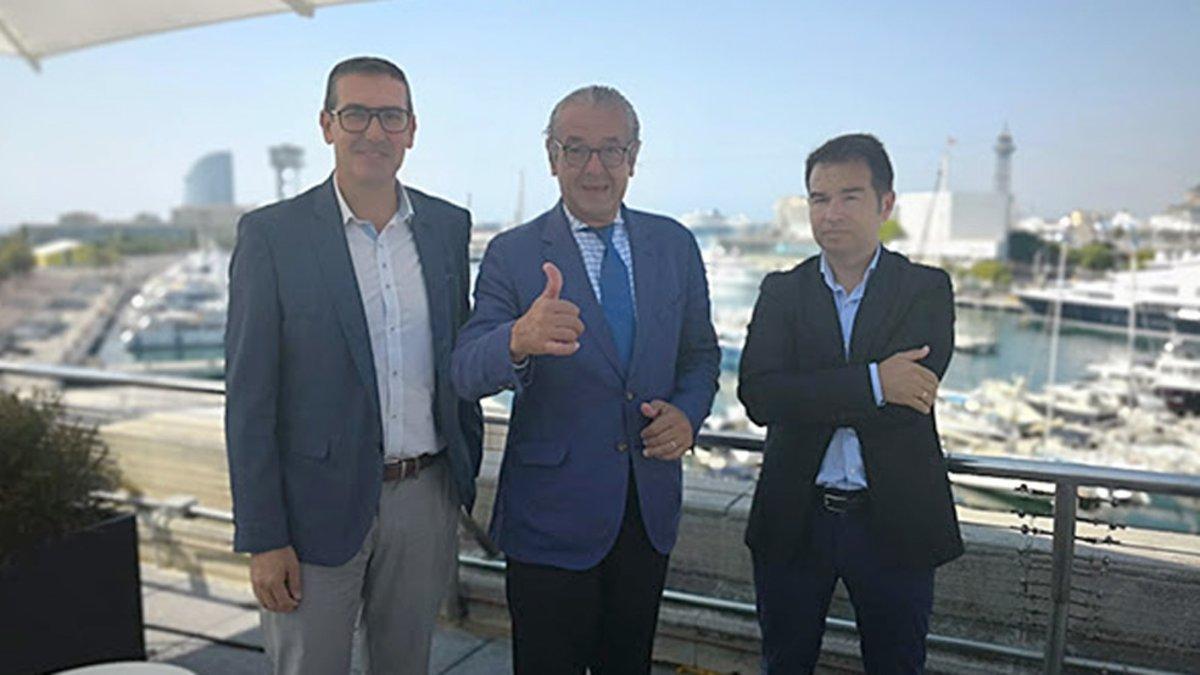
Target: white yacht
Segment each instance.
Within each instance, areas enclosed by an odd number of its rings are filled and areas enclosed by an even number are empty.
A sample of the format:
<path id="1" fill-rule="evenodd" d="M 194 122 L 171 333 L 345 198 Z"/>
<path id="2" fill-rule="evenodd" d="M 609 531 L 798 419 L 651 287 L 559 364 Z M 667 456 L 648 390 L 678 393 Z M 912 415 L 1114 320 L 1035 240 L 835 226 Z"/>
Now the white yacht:
<path id="1" fill-rule="evenodd" d="M 1053 285 L 1017 290 L 1016 295 L 1023 305 L 1033 313 L 1046 316 L 1053 314 L 1056 303 L 1061 296 L 1062 305 L 1061 316 L 1064 323 L 1124 331 L 1128 329 L 1130 308 L 1136 309 L 1136 324 L 1139 332 L 1166 335 L 1182 335 L 1200 339 L 1200 256 L 1169 263 L 1159 263 L 1142 270 L 1117 272 L 1102 280 L 1067 282 L 1061 291 Z"/>
<path id="2" fill-rule="evenodd" d="M 191 253 L 159 275 L 147 282 L 138 294 L 131 299 L 127 320 L 120 336 L 127 350 L 136 353 L 165 350 L 182 353 L 188 350 L 220 348 L 223 344 L 227 304 L 226 269 L 229 255 L 210 250 Z"/>
<path id="3" fill-rule="evenodd" d="M 1164 347 L 1154 366 L 1153 391 L 1163 398 L 1169 410 L 1181 414 L 1200 414 L 1200 349 L 1187 347 L 1178 342 L 1168 342 Z"/>

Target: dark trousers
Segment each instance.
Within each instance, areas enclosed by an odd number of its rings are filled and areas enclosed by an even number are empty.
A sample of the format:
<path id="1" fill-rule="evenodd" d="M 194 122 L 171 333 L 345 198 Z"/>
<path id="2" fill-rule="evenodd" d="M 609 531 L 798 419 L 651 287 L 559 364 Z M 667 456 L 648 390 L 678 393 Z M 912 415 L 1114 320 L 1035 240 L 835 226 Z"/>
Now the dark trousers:
<path id="1" fill-rule="evenodd" d="M 593 674 L 616 675 L 649 673 L 655 628 L 669 557 L 654 550 L 645 532 L 631 471 L 623 522 L 614 546 L 597 566 L 580 572 L 507 559 L 506 591 L 513 632 L 513 667 L 518 675 L 564 675 L 589 671 Z"/>
<path id="2" fill-rule="evenodd" d="M 763 674 L 787 674 L 813 672 L 818 661 L 827 612 L 837 579 L 843 579 L 855 612 L 864 667 L 867 673 L 922 673 L 925 663 L 925 643 L 932 606 L 934 571 L 933 567 L 915 567 L 897 559 L 889 547 L 880 544 L 870 531 L 866 509 L 834 514 L 818 504 L 814 508 L 809 549 L 791 561 L 769 561 L 753 557 L 758 616 L 763 638 Z"/>

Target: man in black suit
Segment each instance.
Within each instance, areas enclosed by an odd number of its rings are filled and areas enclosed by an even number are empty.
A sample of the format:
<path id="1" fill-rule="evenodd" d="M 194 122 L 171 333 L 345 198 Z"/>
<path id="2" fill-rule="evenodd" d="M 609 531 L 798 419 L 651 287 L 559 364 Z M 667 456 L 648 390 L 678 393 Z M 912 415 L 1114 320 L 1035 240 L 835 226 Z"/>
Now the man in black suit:
<path id="1" fill-rule="evenodd" d="M 764 459 L 745 539 L 752 552 L 765 673 L 811 672 L 815 668 L 833 588 L 839 578 L 845 582 L 856 614 L 864 666 L 868 672 L 921 672 L 925 658 L 924 643 L 932 607 L 934 568 L 961 555 L 963 548 L 933 412 L 936 390 L 952 354 L 954 309 L 950 279 L 944 271 L 916 264 L 882 247 L 877 233 L 894 208 L 893 169 L 882 144 L 871 135 L 853 134 L 832 139 L 807 157 L 806 174 L 812 230 L 821 252 L 791 270 L 769 274 L 761 286 L 741 362 L 738 394 L 752 420 L 768 428 Z"/>

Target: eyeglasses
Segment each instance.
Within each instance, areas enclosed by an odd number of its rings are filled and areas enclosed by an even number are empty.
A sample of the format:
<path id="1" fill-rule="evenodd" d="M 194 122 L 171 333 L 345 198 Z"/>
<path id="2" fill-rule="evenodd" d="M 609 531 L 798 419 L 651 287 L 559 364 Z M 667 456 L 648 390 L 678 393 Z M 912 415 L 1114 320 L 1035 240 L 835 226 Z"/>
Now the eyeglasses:
<path id="1" fill-rule="evenodd" d="M 597 154 L 602 165 L 607 168 L 616 168 L 624 164 L 628 155 L 637 142 L 633 141 L 624 146 L 612 145 L 606 145 L 599 148 L 593 148 L 587 145 L 565 144 L 557 139 L 552 138 L 551 140 L 568 166 L 575 168 L 582 168 L 589 162 L 593 153 Z"/>
<path id="2" fill-rule="evenodd" d="M 412 117 L 411 111 L 398 107 L 369 108 L 355 105 L 351 105 L 330 113 L 337 118 L 342 129 L 349 133 L 360 133 L 366 131 L 373 119 L 378 118 L 380 125 L 385 132 L 398 133 L 405 131 L 408 127 Z"/>

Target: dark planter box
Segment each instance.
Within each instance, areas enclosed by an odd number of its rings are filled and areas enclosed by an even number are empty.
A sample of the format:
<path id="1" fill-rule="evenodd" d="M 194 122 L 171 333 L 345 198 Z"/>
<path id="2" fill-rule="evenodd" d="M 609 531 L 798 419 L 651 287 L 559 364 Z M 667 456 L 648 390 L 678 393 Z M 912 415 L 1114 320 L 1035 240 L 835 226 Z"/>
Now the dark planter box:
<path id="1" fill-rule="evenodd" d="M 47 542 L 14 555 L 9 564 L 0 568 L 0 672 L 18 674 L 51 672 L 67 668 L 108 661 L 145 659 L 136 519 L 132 514 L 121 514 L 58 540 Z"/>

